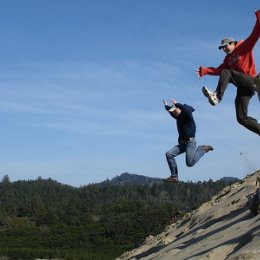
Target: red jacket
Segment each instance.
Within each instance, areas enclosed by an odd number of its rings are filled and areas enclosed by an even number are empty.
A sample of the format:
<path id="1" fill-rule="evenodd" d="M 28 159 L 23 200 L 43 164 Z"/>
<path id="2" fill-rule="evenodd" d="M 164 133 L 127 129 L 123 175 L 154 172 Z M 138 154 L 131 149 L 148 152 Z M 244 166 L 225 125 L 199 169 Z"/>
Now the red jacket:
<path id="1" fill-rule="evenodd" d="M 250 36 L 245 40 L 237 43 L 235 48 L 231 54 L 227 54 L 224 59 L 223 63 L 216 68 L 214 67 L 200 67 L 199 73 L 201 77 L 205 75 L 220 75 L 220 72 L 224 69 L 232 69 L 243 73 L 250 76 L 255 77 L 257 73 L 254 59 L 252 51 L 256 43 L 260 36 L 260 10 L 255 12 L 257 18 L 256 23 Z"/>

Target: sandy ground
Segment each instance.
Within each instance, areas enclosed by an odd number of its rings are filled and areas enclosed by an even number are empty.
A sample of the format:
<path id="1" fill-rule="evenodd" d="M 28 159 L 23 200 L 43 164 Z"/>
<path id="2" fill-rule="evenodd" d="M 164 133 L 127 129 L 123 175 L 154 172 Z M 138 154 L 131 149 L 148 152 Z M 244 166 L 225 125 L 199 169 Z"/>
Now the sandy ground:
<path id="1" fill-rule="evenodd" d="M 140 247 L 125 253 L 115 260 L 133 260 L 137 259 L 148 260 L 207 260 L 260 260 L 260 215 L 254 217 L 250 212 L 248 206 L 248 200 L 250 195 L 256 192 L 256 180 L 260 175 L 260 170 L 245 177 L 241 183 L 237 183 L 227 187 L 209 201 L 194 211 L 188 214 L 178 221 L 167 227 L 164 232 L 156 236 L 148 236 L 144 242 Z"/>

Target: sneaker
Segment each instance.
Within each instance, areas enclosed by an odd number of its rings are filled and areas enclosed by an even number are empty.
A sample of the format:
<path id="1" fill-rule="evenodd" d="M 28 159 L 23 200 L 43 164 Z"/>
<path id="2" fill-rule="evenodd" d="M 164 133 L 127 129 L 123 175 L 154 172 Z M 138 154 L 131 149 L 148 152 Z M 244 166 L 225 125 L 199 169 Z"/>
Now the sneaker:
<path id="1" fill-rule="evenodd" d="M 213 151 L 214 149 L 212 146 L 208 145 L 202 145 L 201 147 L 204 149 L 206 153 L 210 151 Z"/>
<path id="2" fill-rule="evenodd" d="M 171 175 L 171 176 L 163 180 L 164 182 L 171 183 L 176 183 L 180 180 L 178 180 L 178 176 Z"/>
<path id="3" fill-rule="evenodd" d="M 203 88 L 202 86 L 202 91 L 204 95 L 208 98 L 209 103 L 213 106 L 217 105 L 219 102 L 219 100 L 216 93 L 204 86 Z"/>

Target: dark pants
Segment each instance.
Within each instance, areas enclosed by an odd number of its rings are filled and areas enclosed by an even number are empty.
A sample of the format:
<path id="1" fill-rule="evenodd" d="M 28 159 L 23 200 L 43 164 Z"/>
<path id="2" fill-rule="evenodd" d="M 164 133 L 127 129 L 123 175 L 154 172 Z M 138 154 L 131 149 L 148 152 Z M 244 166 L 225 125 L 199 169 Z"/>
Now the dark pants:
<path id="1" fill-rule="evenodd" d="M 244 127 L 257 134 L 260 135 L 260 126 L 256 119 L 248 116 L 248 108 L 249 102 L 252 97 L 255 93 L 255 78 L 248 76 L 243 73 L 237 71 L 225 69 L 222 70 L 216 90 L 217 96 L 219 98 L 220 102 L 224 95 L 224 93 L 229 83 L 231 83 L 237 87 L 237 94 L 235 100 L 236 116 L 238 123 L 244 126 Z"/>

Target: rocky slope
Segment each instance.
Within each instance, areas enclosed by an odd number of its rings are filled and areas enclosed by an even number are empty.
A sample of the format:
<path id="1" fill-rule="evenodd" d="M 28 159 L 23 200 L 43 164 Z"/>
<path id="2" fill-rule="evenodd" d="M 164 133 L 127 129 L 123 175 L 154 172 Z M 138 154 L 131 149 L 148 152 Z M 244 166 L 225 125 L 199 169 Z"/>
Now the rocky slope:
<path id="1" fill-rule="evenodd" d="M 154 237 L 152 236 L 147 237 L 144 243 L 140 247 L 125 253 L 115 260 L 133 260 L 137 259 L 148 260 L 210 260 L 260 260 L 260 215 L 254 216 L 250 213 L 248 206 L 248 198 L 257 191 L 257 178 L 260 178 L 260 171 L 256 172 L 247 176 L 240 182 L 227 187 L 209 201 L 194 211 L 188 214 L 178 221 L 167 227 L 164 232 Z"/>

